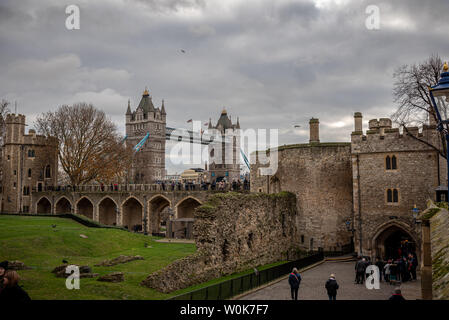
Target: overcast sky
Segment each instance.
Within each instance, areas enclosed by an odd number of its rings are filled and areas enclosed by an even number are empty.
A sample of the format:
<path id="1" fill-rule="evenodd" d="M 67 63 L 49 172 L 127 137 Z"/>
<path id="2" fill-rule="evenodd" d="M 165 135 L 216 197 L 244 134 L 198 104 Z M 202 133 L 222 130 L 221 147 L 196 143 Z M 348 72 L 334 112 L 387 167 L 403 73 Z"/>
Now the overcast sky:
<path id="1" fill-rule="evenodd" d="M 403 0 L 399 1 L 321 0 L 278 1 L 250 0 L 110 0 L 78 1 L 50 0 L 32 1 L 0 0 L 0 98 L 18 102 L 18 112 L 27 115 L 27 122 L 31 128 L 36 115 L 56 108 L 60 105 L 83 101 L 90 102 L 107 113 L 123 133 L 127 99 L 135 109 L 147 85 L 157 107 L 165 99 L 168 127 L 185 127 L 187 119 L 206 120 L 210 117 L 216 121 L 224 105 L 234 121 L 239 117 L 242 128 L 279 128 L 279 144 L 308 142 L 308 121 L 312 116 L 320 119 L 320 141 L 349 141 L 353 125 L 353 112 L 363 112 L 365 125 L 369 119 L 389 116 L 396 109 L 392 99 L 393 70 L 401 65 L 423 61 L 434 52 L 449 60 L 449 1 Z M 67 30 L 65 8 L 73 3 L 80 7 L 80 30 Z M 369 4 L 380 8 L 380 30 L 367 30 L 365 22 L 369 15 L 365 11 Z M 167 165 L 169 172 L 180 169 Z M 293 125 L 302 125 L 298 130 Z"/>

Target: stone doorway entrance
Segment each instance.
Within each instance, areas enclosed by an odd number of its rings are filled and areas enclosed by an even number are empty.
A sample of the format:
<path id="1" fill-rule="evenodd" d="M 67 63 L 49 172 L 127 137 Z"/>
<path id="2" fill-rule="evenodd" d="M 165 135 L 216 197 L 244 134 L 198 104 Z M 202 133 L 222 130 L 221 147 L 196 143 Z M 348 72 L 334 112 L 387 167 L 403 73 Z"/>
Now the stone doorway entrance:
<path id="1" fill-rule="evenodd" d="M 379 256 L 384 259 L 395 259 L 399 258 L 403 256 L 407 256 L 409 253 L 416 254 L 417 246 L 415 241 L 411 234 L 402 228 L 396 225 L 393 225 L 388 227 L 378 235 L 375 241 L 375 257 Z"/>

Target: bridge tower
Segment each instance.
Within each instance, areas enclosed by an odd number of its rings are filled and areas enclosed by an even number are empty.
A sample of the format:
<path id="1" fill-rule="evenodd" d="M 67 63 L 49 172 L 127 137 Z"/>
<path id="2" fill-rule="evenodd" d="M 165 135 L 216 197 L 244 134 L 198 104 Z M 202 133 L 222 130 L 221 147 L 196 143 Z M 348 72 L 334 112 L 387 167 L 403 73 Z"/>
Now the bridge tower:
<path id="1" fill-rule="evenodd" d="M 210 119 L 208 129 L 212 134 L 215 130 L 215 135 L 221 136 L 222 141 L 218 143 L 213 143 L 209 144 L 209 181 L 212 182 L 225 178 L 228 183 L 240 179 L 240 125 L 238 117 L 236 123 L 233 124 L 225 109 L 223 109 L 216 125 L 213 127 Z"/>
<path id="2" fill-rule="evenodd" d="M 143 184 L 148 184 L 153 183 L 157 180 L 161 180 L 165 178 L 165 145 L 166 123 L 166 113 L 163 99 L 160 108 L 155 108 L 153 104 L 151 96 L 147 88 L 142 95 L 140 102 L 135 111 L 131 112 L 131 108 L 129 100 L 126 115 L 126 132 L 127 138 L 126 142 L 134 146 L 138 144 L 149 133 L 148 138 L 140 149 L 135 152 L 130 177 L 128 183 Z"/>

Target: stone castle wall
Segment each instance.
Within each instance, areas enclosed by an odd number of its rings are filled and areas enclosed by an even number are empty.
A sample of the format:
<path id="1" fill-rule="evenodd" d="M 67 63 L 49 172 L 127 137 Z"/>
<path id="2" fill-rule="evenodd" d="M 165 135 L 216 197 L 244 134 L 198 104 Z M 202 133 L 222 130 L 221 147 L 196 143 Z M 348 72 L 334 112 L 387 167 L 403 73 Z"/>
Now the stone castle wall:
<path id="1" fill-rule="evenodd" d="M 286 259 L 294 259 L 298 257 L 298 239 L 296 201 L 294 194 L 284 192 L 277 194 L 243 194 L 231 193 L 215 195 L 204 205 L 196 209 L 194 227 L 194 237 L 196 242 L 197 250 L 195 254 L 176 261 L 163 269 L 151 274 L 141 284 L 165 292 L 170 292 L 226 275 L 262 265 Z"/>
<path id="2" fill-rule="evenodd" d="M 355 243 L 356 251 L 364 255 L 377 256 L 382 256 L 383 252 L 381 246 L 375 239 L 382 238 L 381 233 L 390 228 L 399 228 L 405 231 L 414 239 L 418 252 L 420 247 L 420 230 L 413 221 L 412 209 L 416 206 L 421 211 L 425 209 L 427 199 L 435 199 L 435 188 L 439 185 L 446 184 L 446 172 L 438 152 L 422 142 L 418 141 L 406 133 L 400 134 L 399 128 L 391 128 L 391 119 L 374 119 L 370 122 L 370 128 L 364 136 L 362 131 L 353 132 L 351 138 L 353 178 L 354 184 L 353 188 L 355 225 Z M 416 137 L 438 146 L 438 134 L 434 127 L 424 126 L 424 130 L 418 133 L 418 128 L 408 128 L 408 131 Z M 387 202 L 387 189 L 398 189 L 398 202 Z M 387 156 L 396 158 L 397 169 L 387 169 L 386 164 Z M 383 128 L 378 126 L 383 121 L 388 124 Z"/>
<path id="3" fill-rule="evenodd" d="M 350 244 L 352 235 L 346 228 L 346 221 L 352 221 L 352 185 L 350 143 L 311 143 L 309 144 L 289 145 L 278 148 L 278 170 L 273 176 L 263 176 L 258 174 L 261 165 L 257 163 L 251 166 L 251 192 L 270 192 L 288 191 L 296 194 L 298 215 L 296 222 L 300 238 L 300 246 L 305 249 L 313 249 L 322 248 L 326 251 L 340 250 L 343 245 Z"/>

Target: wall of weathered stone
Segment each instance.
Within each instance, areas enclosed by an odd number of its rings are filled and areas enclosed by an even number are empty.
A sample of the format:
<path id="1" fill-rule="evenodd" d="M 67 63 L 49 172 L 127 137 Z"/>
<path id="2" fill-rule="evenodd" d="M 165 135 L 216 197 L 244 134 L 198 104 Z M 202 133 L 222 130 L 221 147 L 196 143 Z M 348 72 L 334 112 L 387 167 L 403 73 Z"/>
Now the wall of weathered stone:
<path id="1" fill-rule="evenodd" d="M 206 203 L 195 210 L 194 237 L 198 251 L 193 255 L 176 261 L 165 268 L 148 276 L 141 284 L 165 292 L 169 292 L 187 287 L 225 275 L 281 260 L 298 258 L 298 240 L 296 198 L 294 194 L 286 192 L 275 194 L 258 193 L 254 194 L 240 194 L 239 193 L 216 194 Z"/>
<path id="2" fill-rule="evenodd" d="M 311 143 L 307 144 L 287 145 L 278 148 L 278 170 L 273 176 L 264 176 L 259 174 L 259 168 L 265 167 L 257 162 L 251 165 L 251 192 L 270 192 L 288 191 L 294 193 L 297 198 L 298 217 L 296 222 L 300 238 L 300 244 L 302 248 L 315 250 L 320 247 L 327 251 L 340 250 L 342 246 L 351 243 L 352 233 L 348 232 L 345 222 L 352 221 L 352 187 L 350 143 Z"/>
<path id="3" fill-rule="evenodd" d="M 430 216 L 430 235 L 431 245 L 432 267 L 432 291 L 433 299 L 442 300 L 449 300 L 449 212 L 445 207 L 440 209 L 432 209 L 428 210 Z"/>
<path id="4" fill-rule="evenodd" d="M 439 185 L 446 185 L 445 177 L 446 171 L 437 152 L 426 144 L 417 140 L 418 138 L 438 146 L 438 134 L 434 127 L 424 126 L 423 132 L 418 132 L 418 128 L 408 128 L 411 135 L 400 133 L 398 128 L 391 128 L 391 119 L 369 120 L 370 128 L 365 134 L 361 131 L 354 131 L 351 136 L 351 145 L 353 176 L 353 190 L 355 226 L 355 249 L 360 253 L 374 257 L 382 254 L 382 244 L 375 239 L 381 239 L 381 234 L 392 228 L 405 231 L 413 238 L 419 255 L 421 230 L 414 224 L 412 210 L 415 204 L 420 211 L 426 209 L 426 200 L 435 198 L 435 188 Z M 386 156 L 395 156 L 397 160 L 397 170 L 386 170 Z M 387 201 L 387 189 L 398 189 L 398 202 L 392 203 Z M 386 127 L 379 126 L 382 122 L 387 123 Z"/>

